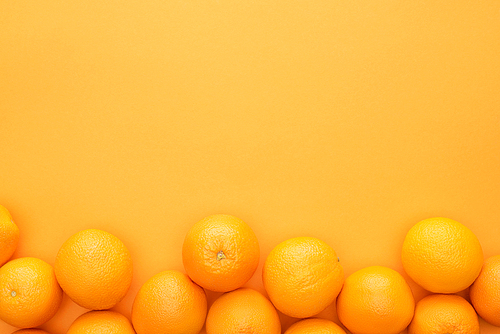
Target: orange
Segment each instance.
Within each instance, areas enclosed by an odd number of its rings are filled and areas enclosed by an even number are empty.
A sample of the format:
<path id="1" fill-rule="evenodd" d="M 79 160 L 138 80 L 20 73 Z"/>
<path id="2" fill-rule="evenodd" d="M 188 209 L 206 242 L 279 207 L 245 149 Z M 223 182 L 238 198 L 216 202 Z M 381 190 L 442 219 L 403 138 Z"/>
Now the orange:
<path id="1" fill-rule="evenodd" d="M 316 318 L 312 318 L 298 321 L 290 327 L 285 331 L 285 334 L 347 334 L 340 326 L 329 320 Z"/>
<path id="2" fill-rule="evenodd" d="M 17 226 L 13 221 L 11 216 L 8 210 L 0 204 L 0 266 L 4 265 L 11 257 L 17 247 L 19 239 L 19 230 Z"/>
<path id="3" fill-rule="evenodd" d="M 23 329 L 16 331 L 11 334 L 51 334 L 43 330 L 39 329 Z"/>
<path id="4" fill-rule="evenodd" d="M 129 320 L 122 314 L 112 311 L 90 311 L 79 316 L 72 324 L 66 334 L 100 334 L 104 333 L 109 334 L 136 334 Z"/>
<path id="5" fill-rule="evenodd" d="M 217 214 L 204 218 L 193 226 L 185 237 L 182 253 L 184 268 L 193 281 L 206 289 L 219 292 L 227 292 L 238 288 L 245 284 L 253 275 L 259 263 L 260 251 L 257 237 L 249 226 L 241 220 L 230 215 Z"/>
<path id="6" fill-rule="evenodd" d="M 308 237 L 299 237 L 287 240 L 277 245 L 269 254 L 264 264 L 262 273 L 263 283 L 271 301 L 278 310 L 291 317 L 304 318 L 318 314 L 334 301 L 341 289 L 344 281 L 343 269 L 334 250 L 326 243 L 316 238 Z"/>
<path id="7" fill-rule="evenodd" d="M 0 268 L 0 319 L 13 326 L 21 328 L 27 328 L 36 327 L 46 322 L 54 316 L 58 309 L 61 303 L 63 294 L 55 276 L 53 267 L 40 259 L 29 257 L 25 257 L 10 261 Z"/>
<path id="8" fill-rule="evenodd" d="M 354 334 L 394 334 L 399 333 L 407 327 L 413 317 L 415 304 L 411 290 L 404 278 L 396 271 L 386 267 L 378 266 L 372 266 L 356 271 L 347 278 L 337 300 L 337 311 L 339 319 L 346 328 Z"/>
<path id="9" fill-rule="evenodd" d="M 483 263 L 483 254 L 481 246 L 477 238 L 470 229 L 451 219 L 438 217 L 426 219 L 413 226 L 407 234 L 403 244 L 402 255 L 402 261 L 405 271 L 414 281 L 425 289 L 437 293 L 454 293 L 465 289 L 471 285 L 479 274 Z"/>
<path id="10" fill-rule="evenodd" d="M 241 288 L 224 294 L 214 301 L 207 315 L 206 328 L 207 334 L 281 334 L 281 326 L 277 311 L 268 299 L 258 292 L 248 288 Z"/>
<path id="11" fill-rule="evenodd" d="M 478 277 L 470 288 L 470 297 L 472 304 L 479 315 L 485 320 L 495 326 L 500 326 L 500 254 L 489 258 L 486 260 Z"/>
<path id="12" fill-rule="evenodd" d="M 115 236 L 105 231 L 94 229 L 87 229 L 79 232 L 70 237 L 62 246 L 57 255 L 55 263 L 55 273 L 60 284 L 65 293 L 76 303 L 85 308 L 93 310 L 102 310 L 111 308 L 121 301 L 126 294 L 131 284 L 132 278 L 132 261 L 130 253 L 123 243 Z"/>
<path id="13" fill-rule="evenodd" d="M 174 334 L 195 334 L 199 333 L 203 326 L 207 312 L 207 301 L 205 291 L 199 286 L 192 282 L 190 278 L 185 274 L 174 270 L 160 272 L 150 278 L 141 288 L 135 298 L 132 309 L 132 322 L 135 329 L 138 334 L 166 334 L 170 333 Z"/>
<path id="14" fill-rule="evenodd" d="M 480 334 L 478 317 L 473 307 L 462 297 L 455 295 L 450 295 L 434 294 L 426 297 L 419 301 L 416 306 L 414 318 L 408 328 L 408 334 Z"/>

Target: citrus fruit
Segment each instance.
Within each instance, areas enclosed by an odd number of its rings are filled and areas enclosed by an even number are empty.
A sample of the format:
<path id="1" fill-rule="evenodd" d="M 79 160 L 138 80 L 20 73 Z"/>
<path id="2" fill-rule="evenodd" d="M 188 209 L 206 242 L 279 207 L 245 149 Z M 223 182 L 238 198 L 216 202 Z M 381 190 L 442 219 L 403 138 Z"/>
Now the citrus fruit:
<path id="1" fill-rule="evenodd" d="M 337 299 L 337 311 L 339 319 L 346 328 L 354 334 L 394 334 L 399 333 L 407 327 L 413 317 L 415 304 L 411 290 L 404 278 L 396 271 L 386 267 L 378 266 L 372 266 L 356 271 L 346 279 L 342 290 Z"/>
<path id="2" fill-rule="evenodd" d="M 13 221 L 11 216 L 7 209 L 0 204 L 0 267 L 4 264 L 10 259 L 14 252 L 17 246 L 19 240 L 19 236 L 20 232 L 17 226 Z"/>
<path id="3" fill-rule="evenodd" d="M 403 244 L 402 255 L 402 261 L 405 271 L 414 281 L 425 289 L 437 293 L 454 293 L 465 289 L 471 285 L 479 274 L 483 263 L 483 254 L 481 246 L 477 238 L 470 229 L 451 219 L 438 217 L 426 219 L 413 226 L 407 234 Z"/>
<path id="4" fill-rule="evenodd" d="M 182 250 L 184 268 L 193 281 L 205 288 L 212 291 L 225 292 L 239 288 L 251 278 L 259 263 L 260 252 L 257 237 L 249 226 L 241 220 L 231 215 L 216 214 L 205 218 L 195 224 L 186 235 Z"/>
<path id="5" fill-rule="evenodd" d="M 195 334 L 199 333 L 203 326 L 206 317 L 207 309 L 207 301 L 205 291 L 199 286 L 192 282 L 186 274 L 173 270 L 158 273 L 149 279 L 140 289 L 134 301 L 132 309 L 132 322 L 135 329 L 138 334 L 154 334 L 158 333 L 163 334 L 181 334 Z"/>
<path id="6" fill-rule="evenodd" d="M 277 311 L 268 299 L 258 292 L 248 288 L 241 288 L 222 295 L 213 303 L 207 315 L 206 328 L 207 334 L 231 334 L 235 333 L 244 334 L 281 334 L 281 326 Z"/>
<path id="7" fill-rule="evenodd" d="M 61 303 L 63 294 L 55 276 L 53 267 L 40 259 L 29 257 L 25 257 L 10 261 L 0 268 L 0 319 L 13 326 L 20 328 L 29 328 L 38 326 L 44 323 L 53 317 L 57 311 Z"/>
<path id="8" fill-rule="evenodd" d="M 286 330 L 284 334 L 347 334 L 340 326 L 329 320 L 316 318 L 311 318 L 299 321 L 295 323 Z"/>
<path id="9" fill-rule="evenodd" d="M 262 273 L 263 283 L 271 301 L 278 310 L 291 317 L 304 318 L 318 314 L 334 301 L 341 289 L 344 281 L 343 269 L 334 250 L 326 243 L 316 238 L 310 237 L 299 237 L 286 240 L 277 245 L 269 254 L 264 264 Z"/>
<path id="10" fill-rule="evenodd" d="M 470 299 L 477 313 L 485 320 L 491 324 L 496 326 L 500 326 L 500 254 L 489 258 L 486 260 L 478 277 L 470 288 Z"/>
<path id="11" fill-rule="evenodd" d="M 90 311 L 79 316 L 72 324 L 66 334 L 104 334 L 102 333 L 111 334 L 136 334 L 129 320 L 123 315 L 117 312 L 111 311 Z"/>
<path id="12" fill-rule="evenodd" d="M 39 329 L 35 329 L 31 328 L 33 329 L 24 329 L 18 330 L 12 333 L 13 334 L 51 334 L 43 330 Z"/>
<path id="13" fill-rule="evenodd" d="M 77 304 L 85 308 L 93 310 L 101 310 L 108 309 L 120 302 L 129 289 L 132 279 L 132 261 L 130 253 L 122 242 L 115 236 L 107 232 L 96 229 L 87 229 L 79 232 L 70 237 L 62 246 L 57 255 L 54 268 L 58 280 L 65 293 Z"/>
<path id="14" fill-rule="evenodd" d="M 408 334 L 480 334 L 478 317 L 473 307 L 462 297 L 455 295 L 434 294 L 425 297 L 417 303 L 414 317 L 408 328 Z"/>

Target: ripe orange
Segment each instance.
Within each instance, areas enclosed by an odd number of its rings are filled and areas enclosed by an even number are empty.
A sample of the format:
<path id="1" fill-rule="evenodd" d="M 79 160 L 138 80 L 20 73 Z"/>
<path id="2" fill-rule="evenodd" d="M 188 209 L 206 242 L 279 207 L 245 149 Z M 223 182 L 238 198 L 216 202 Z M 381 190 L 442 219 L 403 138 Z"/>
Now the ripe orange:
<path id="1" fill-rule="evenodd" d="M 160 334 L 169 333 L 198 334 L 202 328 L 207 314 L 207 301 L 205 291 L 199 286 L 192 282 L 188 276 L 180 272 L 173 270 L 160 272 L 151 278 L 140 289 L 134 301 L 132 311 L 132 322 L 135 329 L 138 334 Z"/>
<path id="2" fill-rule="evenodd" d="M 455 295 L 450 295 L 434 294 L 426 297 L 419 301 L 416 306 L 414 318 L 408 328 L 408 334 L 440 334 L 444 333 L 455 334 L 480 334 L 478 318 L 474 308 L 462 297 Z"/>
<path id="3" fill-rule="evenodd" d="M 471 285 L 479 274 L 483 263 L 483 252 L 480 244 L 473 232 L 463 225 L 451 219 L 438 217 L 426 219 L 413 226 L 408 232 L 404 241 L 402 252 L 402 263 L 407 274 L 418 284 L 428 291 L 439 293 L 454 293 L 465 289 Z"/>
<path id="4" fill-rule="evenodd" d="M 17 226 L 13 221 L 11 216 L 7 209 L 0 204 L 0 266 L 4 265 L 11 257 L 17 247 L 19 239 L 19 230 Z"/>
<path id="5" fill-rule="evenodd" d="M 277 311 L 268 299 L 258 292 L 248 288 L 241 288 L 222 295 L 213 303 L 208 313 L 206 324 L 206 330 L 207 334 L 232 334 L 236 333 L 243 334 L 281 334 L 281 326 Z"/>
<path id="6" fill-rule="evenodd" d="M 304 318 L 318 314 L 334 301 L 341 289 L 344 281 L 343 269 L 334 250 L 326 243 L 316 238 L 308 237 L 300 237 L 287 240 L 277 245 L 268 256 L 263 267 L 263 283 L 271 301 L 278 310 L 291 317 Z"/>
<path id="7" fill-rule="evenodd" d="M 329 320 L 316 318 L 311 318 L 297 322 L 287 329 L 284 334 L 347 334 L 340 326 Z"/>
<path id="8" fill-rule="evenodd" d="M 131 284 L 132 278 L 132 261 L 130 253 L 123 243 L 115 236 L 105 231 L 94 229 L 88 229 L 76 233 L 63 244 L 57 255 L 55 263 L 55 273 L 60 284 L 65 293 L 76 303 L 85 308 L 93 310 L 101 310 L 108 309 L 116 305 L 126 294 Z"/>
<path id="9" fill-rule="evenodd" d="M 39 329 L 23 329 L 16 331 L 11 334 L 51 334 L 43 330 Z"/>
<path id="10" fill-rule="evenodd" d="M 136 334 L 129 320 L 123 315 L 117 312 L 111 311 L 90 311 L 79 316 L 72 324 L 66 334 L 100 334 L 104 333 L 109 334 Z"/>
<path id="11" fill-rule="evenodd" d="M 10 261 L 0 268 L 0 319 L 13 326 L 21 328 L 29 328 L 38 326 L 44 323 L 53 317 L 57 311 L 61 303 L 63 294 L 55 276 L 53 267 L 40 259 L 29 257 L 25 257 Z"/>
<path id="12" fill-rule="evenodd" d="M 340 320 L 353 334 L 394 334 L 399 333 L 407 327 L 413 317 L 415 304 L 411 290 L 404 278 L 397 271 L 381 266 L 372 266 L 356 271 L 347 278 L 337 300 L 337 312 Z"/>
<path id="13" fill-rule="evenodd" d="M 260 251 L 257 237 L 249 226 L 241 220 L 231 215 L 218 214 L 204 218 L 193 226 L 185 237 L 182 253 L 184 268 L 192 280 L 206 289 L 219 292 L 227 292 L 238 288 L 245 284 L 253 275 L 259 263 Z"/>
<path id="14" fill-rule="evenodd" d="M 500 255 L 499 255 L 488 258 L 485 262 L 479 276 L 470 288 L 470 298 L 473 305 L 478 314 L 485 320 L 495 326 L 500 326 Z"/>

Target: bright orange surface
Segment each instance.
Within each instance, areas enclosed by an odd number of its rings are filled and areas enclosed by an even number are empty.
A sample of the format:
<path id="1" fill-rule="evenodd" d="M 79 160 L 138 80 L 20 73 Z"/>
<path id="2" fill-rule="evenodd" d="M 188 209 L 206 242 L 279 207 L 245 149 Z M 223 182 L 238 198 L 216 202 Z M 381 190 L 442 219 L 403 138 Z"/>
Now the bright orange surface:
<path id="1" fill-rule="evenodd" d="M 446 216 L 465 224 L 480 238 L 486 257 L 499 254 L 500 184 L 500 4 L 499 0 L 472 1 L 225 1 L 6 1 L 0 3 L 0 203 L 9 209 L 22 234 L 15 258 L 32 255 L 53 264 L 60 245 L 75 232 L 88 228 L 101 228 L 118 236 L 132 252 L 135 274 L 130 292 L 115 309 L 130 318 L 131 305 L 140 286 L 154 274 L 167 269 L 183 270 L 181 256 L 182 240 L 193 223 L 212 213 L 229 213 L 242 219 L 253 228 L 261 244 L 261 264 L 247 286 L 263 291 L 260 275 L 263 261 L 275 244 L 295 236 L 317 236 L 335 248 L 347 275 L 369 265 L 384 265 L 403 272 L 399 254 L 405 234 L 416 221 L 433 216 Z M 55 334 L 64 334 L 74 319 L 85 311 L 65 297 L 61 310 L 43 328 Z M 481 321 L 482 334 L 496 333 L 500 330 Z M 338 321 L 332 305 L 320 316 Z M 410 281 L 417 300 L 427 293 Z M 0 334 L 15 330 L 0 321 Z M 282 316 L 283 330 L 296 320 Z M 209 292 L 210 302 L 218 295 Z"/>

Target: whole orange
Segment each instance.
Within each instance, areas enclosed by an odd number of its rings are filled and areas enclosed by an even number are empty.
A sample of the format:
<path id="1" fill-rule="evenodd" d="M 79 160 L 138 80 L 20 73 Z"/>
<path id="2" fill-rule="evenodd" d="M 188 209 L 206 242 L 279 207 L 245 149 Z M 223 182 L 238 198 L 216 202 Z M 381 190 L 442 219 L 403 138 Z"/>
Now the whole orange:
<path id="1" fill-rule="evenodd" d="M 500 254 L 489 258 L 486 260 L 478 277 L 470 288 L 470 297 L 472 304 L 479 315 L 485 320 L 495 326 L 500 326 Z"/>
<path id="2" fill-rule="evenodd" d="M 243 334 L 281 334 L 281 326 L 277 311 L 268 299 L 258 292 L 248 288 L 241 288 L 224 294 L 214 301 L 207 315 L 206 328 L 207 334 L 232 334 L 236 333 Z"/>
<path id="3" fill-rule="evenodd" d="M 454 293 L 465 289 L 471 285 L 479 274 L 483 263 L 483 254 L 481 246 L 477 238 L 472 231 L 465 226 L 451 219 L 439 217 L 426 219 L 413 226 L 407 234 L 403 244 L 402 253 L 402 263 L 407 274 L 418 284 L 428 291 L 439 293 Z"/>
<path id="4" fill-rule="evenodd" d="M 316 238 L 310 237 L 299 237 L 286 240 L 277 245 L 269 254 L 264 264 L 262 273 L 263 283 L 271 301 L 278 310 L 291 317 L 304 318 L 318 314 L 334 301 L 341 289 L 344 281 L 343 269 L 334 250 L 326 243 Z"/>
<path id="5" fill-rule="evenodd" d="M 4 265 L 11 257 L 17 247 L 19 239 L 19 229 L 13 221 L 11 216 L 8 210 L 0 204 L 0 266 Z"/>
<path id="6" fill-rule="evenodd" d="M 342 290 L 337 299 L 337 311 L 339 319 L 346 328 L 354 334 L 394 334 L 399 333 L 407 327 L 413 317 L 415 304 L 411 290 L 404 278 L 396 271 L 386 267 L 378 266 L 372 266 L 356 271 L 346 279 Z"/>
<path id="7" fill-rule="evenodd" d="M 135 329 L 138 334 L 181 334 L 195 334 L 199 333 L 203 326 L 207 312 L 207 301 L 205 291 L 199 286 L 192 282 L 188 276 L 180 272 L 173 270 L 161 272 L 150 278 L 140 289 L 134 301 L 132 311 L 132 322 Z"/>
<path id="8" fill-rule="evenodd" d="M 85 308 L 93 310 L 102 310 L 111 308 L 121 301 L 126 294 L 131 284 L 132 278 L 132 261 L 130 253 L 123 243 L 115 236 L 107 232 L 96 229 L 87 229 L 79 232 L 70 237 L 62 246 L 57 255 L 54 268 L 58 280 L 65 293 L 76 303 Z"/>
<path id="9" fill-rule="evenodd" d="M 419 301 L 416 306 L 414 318 L 408 328 L 408 334 L 479 334 L 480 332 L 478 317 L 473 307 L 462 297 L 455 295 L 434 294 L 426 297 Z"/>
<path id="10" fill-rule="evenodd" d="M 12 333 L 13 334 L 51 334 L 43 330 L 39 329 L 35 329 L 31 328 L 33 329 L 24 329 L 18 330 Z"/>
<path id="11" fill-rule="evenodd" d="M 217 214 L 205 218 L 195 224 L 186 235 L 183 246 L 182 253 L 184 268 L 193 281 L 205 288 L 212 291 L 225 292 L 239 288 L 251 278 L 259 264 L 260 252 L 257 237 L 249 226 L 240 219 L 230 215 Z"/>
<path id="12" fill-rule="evenodd" d="M 13 326 L 20 328 L 29 328 L 41 325 L 53 317 L 59 308 L 62 300 L 63 293 L 56 279 L 53 267 L 40 259 L 29 257 L 25 257 L 10 261 L 0 268 L 0 319 Z"/>
<path id="13" fill-rule="evenodd" d="M 117 312 L 111 311 L 90 311 L 79 316 L 72 324 L 66 334 L 136 334 L 129 320 L 123 315 Z"/>
<path id="14" fill-rule="evenodd" d="M 287 329 L 284 334 L 347 334 L 340 326 L 329 320 L 316 318 L 311 318 L 309 319 L 305 319 L 297 322 Z"/>

